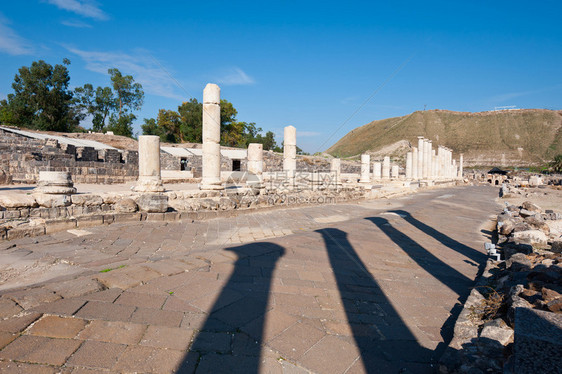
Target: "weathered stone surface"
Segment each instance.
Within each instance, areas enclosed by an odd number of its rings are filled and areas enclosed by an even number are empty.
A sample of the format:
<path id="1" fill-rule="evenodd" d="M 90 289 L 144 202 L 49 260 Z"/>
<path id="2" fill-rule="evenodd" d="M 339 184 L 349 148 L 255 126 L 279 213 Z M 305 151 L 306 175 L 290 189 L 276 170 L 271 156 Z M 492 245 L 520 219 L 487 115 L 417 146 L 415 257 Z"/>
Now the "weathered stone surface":
<path id="1" fill-rule="evenodd" d="M 0 206 L 8 209 L 30 207 L 37 207 L 38 204 L 34 197 L 30 195 L 16 194 L 4 195 L 0 194 Z"/>
<path id="2" fill-rule="evenodd" d="M 514 373 L 553 373 L 560 372 L 560 359 L 562 356 L 562 315 L 543 311 L 524 308 L 517 308 L 515 312 L 515 342 L 513 351 Z"/>
<path id="3" fill-rule="evenodd" d="M 500 319 L 496 319 L 485 324 L 480 334 L 480 338 L 484 338 L 492 340 L 497 342 L 504 346 L 513 341 L 514 332 L 504 321 Z"/>
<path id="4" fill-rule="evenodd" d="M 506 268 L 510 269 L 513 271 L 524 271 L 529 270 L 532 266 L 532 262 L 528 259 L 526 255 L 522 253 L 515 253 L 517 254 L 513 254 L 510 258 L 506 260 Z"/>
<path id="5" fill-rule="evenodd" d="M 533 228 L 541 231 L 548 235 L 550 234 L 550 228 L 548 224 L 543 220 L 541 218 L 537 218 L 537 216 L 531 216 L 526 218 L 525 217 L 525 222 Z"/>
<path id="6" fill-rule="evenodd" d="M 72 205 L 73 204 L 81 206 L 92 206 L 101 205 L 103 204 L 103 200 L 101 196 L 93 194 L 76 194 L 71 196 Z"/>
<path id="7" fill-rule="evenodd" d="M 521 205 L 523 209 L 533 212 L 538 212 L 538 213 L 542 212 L 542 209 L 537 205 L 529 201 L 525 201 Z"/>
<path id="8" fill-rule="evenodd" d="M 547 235 L 543 232 L 539 230 L 524 230 L 526 231 L 513 232 L 513 238 L 516 243 L 531 244 L 531 245 L 546 246 L 548 239 Z"/>
<path id="9" fill-rule="evenodd" d="M 561 253 L 562 251 L 562 241 L 556 241 L 552 242 L 550 250 L 553 252 L 557 253 Z"/>
<path id="10" fill-rule="evenodd" d="M 38 204 L 43 207 L 51 208 L 67 206 L 71 205 L 71 199 L 69 195 L 46 194 L 42 193 L 35 193 L 33 195 Z"/>
<path id="11" fill-rule="evenodd" d="M 125 199 L 119 200 L 116 204 L 115 202 L 114 209 L 115 211 L 121 213 L 132 213 L 137 212 L 139 208 L 137 204 L 133 199 L 129 198 L 123 198 Z"/>
<path id="12" fill-rule="evenodd" d="M 161 194 L 143 194 L 137 198 L 137 203 L 141 211 L 152 213 L 159 213 L 166 212 L 168 208 L 168 196 Z"/>

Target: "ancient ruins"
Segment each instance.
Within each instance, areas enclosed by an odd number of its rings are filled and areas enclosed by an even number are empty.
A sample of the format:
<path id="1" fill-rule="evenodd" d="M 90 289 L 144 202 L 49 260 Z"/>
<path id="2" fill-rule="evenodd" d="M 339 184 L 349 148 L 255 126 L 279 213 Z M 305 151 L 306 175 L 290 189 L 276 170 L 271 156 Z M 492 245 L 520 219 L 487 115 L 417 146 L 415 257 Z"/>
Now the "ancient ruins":
<path id="1" fill-rule="evenodd" d="M 523 322 L 561 324 L 560 265 L 562 215 L 529 202 L 508 204 L 494 222 L 499 241 L 484 245 L 476 233 L 490 229 L 481 225 L 498 209 L 492 203 L 498 185 L 503 200 L 536 197 L 552 180 L 512 174 L 496 168 L 486 172 L 464 169 L 464 155 L 422 136 L 401 155 L 364 153 L 353 159 L 297 155 L 297 128 L 284 127 L 283 154 L 264 150 L 262 144 L 252 143 L 245 149 L 221 147 L 220 86 L 209 83 L 203 90 L 202 144 L 188 146 L 161 144 L 158 135 L 139 135 L 138 149 L 118 149 L 102 143 L 0 127 L 1 171 L 5 188 L 0 195 L 0 235 L 6 270 L 0 282 L 0 348 L 0 370 L 40 365 L 56 368 L 91 368 L 115 371 L 141 371 L 150 359 L 157 363 L 147 371 L 193 371 L 224 372 L 240 365 L 248 372 L 257 372 L 257 366 L 319 372 L 378 372 L 404 372 L 406 366 L 426 372 L 439 366 L 440 373 L 499 372 L 505 367 L 513 367 L 511 372 L 550 371 L 557 362 L 533 346 L 560 353 L 559 330 L 545 327 L 546 337 L 535 336 L 529 327 L 516 328 Z M 495 284 L 503 296 L 471 287 L 480 270 L 484 271 L 478 287 Z M 530 362 L 520 352 L 540 355 L 542 363 Z M 25 265 L 30 252 L 39 259 L 33 266 Z M 440 333 L 445 327 L 454 336 L 451 342 Z M 493 302 L 499 305 L 490 317 L 487 307 Z M 47 248 L 45 258 L 35 245 Z M 47 337 L 53 351 L 43 348 Z M 461 312 L 454 310 L 469 297 Z M 403 359 L 406 350 L 416 359 Z"/>

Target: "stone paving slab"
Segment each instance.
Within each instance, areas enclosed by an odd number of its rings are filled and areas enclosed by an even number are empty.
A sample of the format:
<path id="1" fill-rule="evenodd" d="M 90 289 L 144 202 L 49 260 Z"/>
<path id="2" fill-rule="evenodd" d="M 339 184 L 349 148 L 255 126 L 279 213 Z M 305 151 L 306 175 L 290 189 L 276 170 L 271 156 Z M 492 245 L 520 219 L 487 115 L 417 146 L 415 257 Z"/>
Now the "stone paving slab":
<path id="1" fill-rule="evenodd" d="M 26 238 L 12 242 L 17 246 L 8 248 L 12 261 L 20 255 L 34 256 L 35 261 L 67 261 L 76 272 L 66 276 L 56 273 L 54 280 L 0 292 L 0 371 L 5 372 L 186 372 L 296 373 L 433 372 L 435 363 L 451 335 L 456 309 L 467 297 L 480 265 L 485 263 L 481 226 L 494 212 L 495 189 L 466 187 L 431 191 L 397 199 L 262 212 L 225 219 L 190 222 L 144 222 L 89 228 L 89 235 L 48 235 L 37 241 Z"/>

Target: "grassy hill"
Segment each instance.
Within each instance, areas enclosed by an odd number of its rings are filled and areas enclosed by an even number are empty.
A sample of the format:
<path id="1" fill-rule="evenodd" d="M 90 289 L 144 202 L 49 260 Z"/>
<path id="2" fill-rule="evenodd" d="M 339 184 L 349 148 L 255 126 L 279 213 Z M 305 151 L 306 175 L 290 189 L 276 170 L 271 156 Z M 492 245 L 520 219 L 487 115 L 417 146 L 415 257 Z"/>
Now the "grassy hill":
<path id="1" fill-rule="evenodd" d="M 384 148 L 404 153 L 408 151 L 408 147 L 399 146 L 401 140 L 406 140 L 413 146 L 417 146 L 417 136 L 423 136 L 433 141 L 433 146 L 442 145 L 452 148 L 456 159 L 459 153 L 464 153 L 465 166 L 495 165 L 510 166 L 526 166 L 543 164 L 562 152 L 562 111 L 531 109 L 473 113 L 447 111 L 443 110 L 417 111 L 405 116 L 375 121 L 353 130 L 347 134 L 326 151 L 331 155 L 344 158 L 351 157 L 364 153 L 369 153 L 378 156 L 380 150 Z M 404 155 L 390 154 L 400 158 Z"/>

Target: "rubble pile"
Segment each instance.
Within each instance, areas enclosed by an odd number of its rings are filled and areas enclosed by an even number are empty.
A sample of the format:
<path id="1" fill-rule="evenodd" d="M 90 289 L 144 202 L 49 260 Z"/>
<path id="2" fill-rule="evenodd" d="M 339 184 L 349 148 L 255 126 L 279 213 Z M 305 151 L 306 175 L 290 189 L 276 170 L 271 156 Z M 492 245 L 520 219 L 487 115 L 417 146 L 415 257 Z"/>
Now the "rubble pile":
<path id="1" fill-rule="evenodd" d="M 562 215 L 549 210 L 544 210 L 530 202 L 524 202 L 519 206 L 507 205 L 504 210 L 497 218 L 497 248 L 492 249 L 501 255 L 501 261 L 489 260 L 482 276 L 470 295 L 455 325 L 454 337 L 441 360 L 440 373 L 536 373 L 541 372 L 558 373 L 562 371 Z"/>

